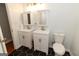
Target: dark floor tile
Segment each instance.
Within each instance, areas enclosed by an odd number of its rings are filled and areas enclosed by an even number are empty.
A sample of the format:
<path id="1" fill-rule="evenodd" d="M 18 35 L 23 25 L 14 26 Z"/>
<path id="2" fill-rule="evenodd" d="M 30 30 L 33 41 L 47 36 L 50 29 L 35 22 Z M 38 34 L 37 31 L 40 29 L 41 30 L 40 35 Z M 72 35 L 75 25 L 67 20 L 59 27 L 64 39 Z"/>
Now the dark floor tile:
<path id="1" fill-rule="evenodd" d="M 27 47 L 22 46 L 16 50 L 24 52 L 30 49 Z"/>
<path id="2" fill-rule="evenodd" d="M 33 56 L 33 54 L 34 50 L 30 49 L 27 51 L 27 55 L 29 56 Z"/>
<path id="3" fill-rule="evenodd" d="M 41 52 L 40 50 L 39 56 L 46 56 L 46 53 L 45 52 Z"/>
<path id="4" fill-rule="evenodd" d="M 70 54 L 67 50 L 63 56 L 70 56 Z"/>
<path id="5" fill-rule="evenodd" d="M 26 53 L 22 52 L 17 55 L 19 56 L 26 56 Z"/>
<path id="6" fill-rule="evenodd" d="M 54 52 L 53 48 L 49 48 L 48 51 L 48 56 L 55 56 L 55 52 Z"/>
<path id="7" fill-rule="evenodd" d="M 17 56 L 23 51 L 24 47 L 25 46 L 21 46 L 21 47 L 17 49 L 10 54 L 8 55 L 11 56 Z"/>
<path id="8" fill-rule="evenodd" d="M 35 51 L 31 49 L 30 49 L 26 52 L 29 53 L 33 53 Z"/>
<path id="9" fill-rule="evenodd" d="M 8 56 L 16 56 L 20 53 L 22 52 L 20 51 L 14 50 L 16 51 L 14 51 Z"/>
<path id="10" fill-rule="evenodd" d="M 18 51 L 22 52 L 23 46 L 15 50 L 16 52 L 20 52 Z"/>
<path id="11" fill-rule="evenodd" d="M 45 54 L 47 53 L 45 53 L 41 51 L 37 51 L 39 50 L 34 51 L 34 49 L 30 49 L 26 47 L 22 46 L 21 47 L 14 51 L 10 54 L 8 55 L 11 56 L 45 56 L 47 55 Z M 51 48 L 49 48 L 48 51 L 48 55 L 47 56 L 56 56 L 55 55 L 55 53 L 53 49 Z M 66 51 L 64 55 L 62 56 L 70 56 L 70 53 Z"/>
<path id="12" fill-rule="evenodd" d="M 37 51 L 34 51 L 33 55 L 35 56 L 39 56 L 40 52 L 41 51 L 35 50 Z"/>
<path id="13" fill-rule="evenodd" d="M 21 50 L 24 52 L 28 52 L 26 51 L 31 50 L 27 47 L 25 47 Z"/>
<path id="14" fill-rule="evenodd" d="M 29 53 L 28 52 L 27 56 L 33 56 L 33 54 Z"/>

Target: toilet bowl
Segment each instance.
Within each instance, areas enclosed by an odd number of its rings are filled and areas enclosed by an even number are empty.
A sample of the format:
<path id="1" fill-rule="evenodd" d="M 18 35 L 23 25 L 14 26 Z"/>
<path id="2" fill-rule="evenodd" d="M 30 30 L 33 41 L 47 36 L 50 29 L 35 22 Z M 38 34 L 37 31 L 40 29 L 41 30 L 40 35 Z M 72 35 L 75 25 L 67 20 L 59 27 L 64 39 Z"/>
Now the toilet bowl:
<path id="1" fill-rule="evenodd" d="M 58 33 L 54 33 L 54 37 L 55 43 L 53 45 L 53 49 L 55 53 L 56 56 L 61 56 L 65 54 L 65 48 L 63 44 L 62 45 L 64 38 L 64 34 Z"/>
<path id="2" fill-rule="evenodd" d="M 64 55 L 65 51 L 65 49 L 63 45 L 59 43 L 54 43 L 53 46 L 53 50 L 54 48 L 55 55 L 60 56 Z"/>

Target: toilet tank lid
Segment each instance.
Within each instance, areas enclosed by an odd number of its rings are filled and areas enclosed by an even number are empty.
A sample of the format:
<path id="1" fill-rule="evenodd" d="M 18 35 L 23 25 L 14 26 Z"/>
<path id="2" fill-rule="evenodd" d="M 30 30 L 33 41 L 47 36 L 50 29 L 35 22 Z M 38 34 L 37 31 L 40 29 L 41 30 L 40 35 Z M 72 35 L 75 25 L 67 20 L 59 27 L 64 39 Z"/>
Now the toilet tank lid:
<path id="1" fill-rule="evenodd" d="M 59 36 L 64 36 L 64 33 L 54 33 L 54 35 Z"/>

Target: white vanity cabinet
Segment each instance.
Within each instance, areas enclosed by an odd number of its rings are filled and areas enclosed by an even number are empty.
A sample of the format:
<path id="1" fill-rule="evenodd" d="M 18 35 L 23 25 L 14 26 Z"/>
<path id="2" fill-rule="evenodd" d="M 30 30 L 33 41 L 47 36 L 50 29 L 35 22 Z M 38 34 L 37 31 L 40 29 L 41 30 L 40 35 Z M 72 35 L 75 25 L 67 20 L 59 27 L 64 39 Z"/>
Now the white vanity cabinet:
<path id="1" fill-rule="evenodd" d="M 48 53 L 48 48 L 49 36 L 49 32 L 47 31 L 43 31 L 37 30 L 33 32 L 33 36 L 34 44 L 34 50 L 38 50 L 46 53 L 47 55 Z"/>
<path id="2" fill-rule="evenodd" d="M 24 46 L 29 48 L 30 50 L 32 47 L 32 32 L 30 31 L 24 30 L 20 30 L 22 31 L 18 31 L 18 33 L 19 37 L 18 35 L 20 42 L 21 46 Z"/>

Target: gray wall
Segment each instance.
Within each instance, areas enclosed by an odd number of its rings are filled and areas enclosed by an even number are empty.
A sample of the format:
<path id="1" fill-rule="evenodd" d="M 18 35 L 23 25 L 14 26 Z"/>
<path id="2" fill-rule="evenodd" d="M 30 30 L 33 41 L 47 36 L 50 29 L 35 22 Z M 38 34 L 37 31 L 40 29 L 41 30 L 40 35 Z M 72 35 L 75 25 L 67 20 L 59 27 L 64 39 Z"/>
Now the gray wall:
<path id="1" fill-rule="evenodd" d="M 5 37 L 8 39 L 12 39 L 10 29 L 8 19 L 6 9 L 5 4 L 1 3 L 0 4 L 0 25 L 2 29 L 3 35 Z"/>
<path id="2" fill-rule="evenodd" d="M 66 3 L 61 3 L 63 4 L 59 3 L 49 3 L 48 6 L 48 11 L 49 9 L 48 14 L 48 18 L 47 16 L 48 19 L 47 20 L 48 26 L 51 32 L 50 35 L 50 44 L 52 47 L 52 41 L 54 40 L 52 35 L 53 35 L 54 32 L 61 32 L 65 34 L 64 45 L 67 50 L 70 50 L 72 43 L 73 45 L 72 40 L 74 40 L 75 31 L 76 21 L 79 20 L 79 4 L 73 3 L 75 4 L 68 3 L 70 4 Z"/>

